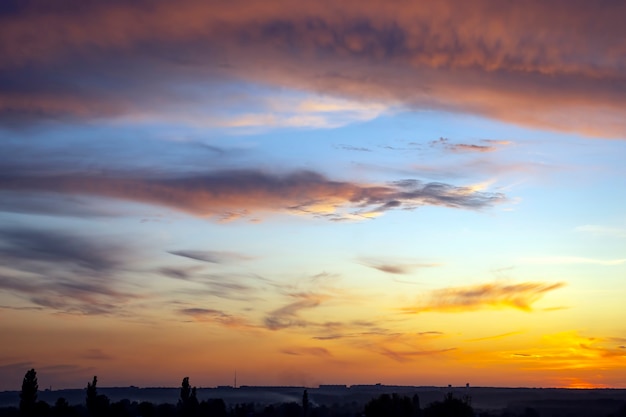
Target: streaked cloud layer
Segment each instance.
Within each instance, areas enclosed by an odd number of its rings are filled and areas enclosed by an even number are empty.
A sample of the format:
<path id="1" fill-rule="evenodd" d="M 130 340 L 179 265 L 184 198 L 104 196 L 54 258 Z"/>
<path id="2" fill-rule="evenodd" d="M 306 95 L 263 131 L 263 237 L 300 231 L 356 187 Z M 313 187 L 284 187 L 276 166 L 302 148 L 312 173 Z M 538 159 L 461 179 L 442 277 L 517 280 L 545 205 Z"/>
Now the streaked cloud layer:
<path id="1" fill-rule="evenodd" d="M 423 205 L 431 205 L 457 208 L 480 209 L 505 200 L 503 194 L 478 192 L 466 187 L 458 187 L 441 183 L 423 183 L 417 180 L 404 180 L 382 185 L 369 185 L 330 180 L 315 172 L 305 171 L 281 175 L 274 175 L 259 171 L 240 170 L 211 172 L 201 176 L 161 178 L 136 178 L 79 174 L 40 177 L 7 174 L 0 179 L 0 189 L 11 191 L 34 191 L 107 197 L 165 206 L 201 216 L 224 216 L 230 213 L 252 213 L 258 211 L 287 211 L 317 215 L 329 216 L 333 219 L 343 219 L 336 211 L 344 207 L 352 209 L 352 217 L 365 217 L 400 208 L 413 208 Z"/>
<path id="2" fill-rule="evenodd" d="M 242 369 L 241 383 L 252 385 L 385 383 L 418 385 L 559 386 L 625 387 L 623 311 L 625 262 L 626 117 L 626 4 L 618 1 L 366 1 L 318 2 L 264 1 L 7 1 L 0 3 L 0 334 L 8 341 L 0 355 L 0 389 L 16 390 L 25 370 L 36 366 L 41 386 L 83 387 L 96 373 L 104 385 L 172 386 L 184 375 L 205 387 L 230 383 L 233 369 Z M 454 368 L 463 381 L 450 380 Z"/>
<path id="3" fill-rule="evenodd" d="M 488 1 L 401 4 L 394 2 L 343 3 L 330 7 L 324 1 L 300 6 L 289 2 L 222 3 L 187 0 L 174 4 L 149 1 L 96 4 L 90 7 L 77 7 L 78 1 L 65 1 L 59 7 L 25 2 L 2 16 L 2 84 L 12 86 L 2 92 L 0 102 L 5 118 L 71 117 L 75 118 L 174 116 L 183 108 L 188 116 L 198 104 L 218 108 L 222 100 L 212 94 L 221 88 L 189 88 L 189 82 L 207 80 L 209 84 L 235 79 L 289 87 L 408 106 L 469 112 L 512 122 L 600 136 L 623 136 L 624 47 L 620 40 L 625 36 L 619 15 L 624 5 L 616 0 L 597 5 L 586 2 L 534 1 L 504 6 Z M 257 115 L 247 115 L 234 125 L 256 125 Z"/>

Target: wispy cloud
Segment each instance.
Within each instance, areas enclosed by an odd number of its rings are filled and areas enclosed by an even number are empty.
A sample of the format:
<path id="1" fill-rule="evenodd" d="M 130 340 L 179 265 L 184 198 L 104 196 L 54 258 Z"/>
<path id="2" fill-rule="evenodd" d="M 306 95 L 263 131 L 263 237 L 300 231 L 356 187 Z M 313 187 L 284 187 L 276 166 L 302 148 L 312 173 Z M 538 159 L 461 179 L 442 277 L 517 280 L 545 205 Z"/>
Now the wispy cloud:
<path id="1" fill-rule="evenodd" d="M 432 336 L 431 331 L 423 334 L 390 333 L 375 335 L 371 335 L 355 342 L 355 346 L 359 348 L 374 352 L 394 361 L 402 363 L 409 362 L 421 357 L 438 356 L 450 352 L 455 351 L 457 347 L 432 347 L 431 342 Z"/>
<path id="2" fill-rule="evenodd" d="M 513 332 L 509 332 L 488 336 L 478 338 L 468 339 L 469 342 L 474 342 L 490 340 L 495 340 L 509 337 L 523 333 L 520 331 L 515 331 Z"/>
<path id="3" fill-rule="evenodd" d="M 249 322 L 245 317 L 232 315 L 220 310 L 197 307 L 192 307 L 188 308 L 184 308 L 177 311 L 181 314 L 190 317 L 194 320 L 200 322 L 205 322 L 216 323 L 225 327 L 238 328 L 254 329 L 258 327 Z"/>
<path id="4" fill-rule="evenodd" d="M 125 303 L 140 296 L 124 289 L 117 277 L 127 265 L 128 248 L 121 245 L 114 245 L 103 239 L 90 239 L 82 236 L 55 230 L 38 230 L 26 228 L 5 228 L 0 231 L 0 259 L 3 265 L 3 270 L 0 274 L 0 289 L 25 297 L 32 303 L 38 306 L 68 313 L 87 314 L 121 314 Z"/>
<path id="5" fill-rule="evenodd" d="M 180 250 L 176 251 L 170 251 L 167 253 L 187 258 L 204 262 L 217 264 L 228 263 L 251 260 L 252 257 L 242 254 L 233 252 L 198 250 Z"/>
<path id="6" fill-rule="evenodd" d="M 433 336 L 435 337 L 444 335 L 444 333 L 440 331 L 426 331 L 424 332 L 419 332 L 418 335 L 421 336 Z"/>
<path id="7" fill-rule="evenodd" d="M 501 146 L 511 144 L 507 141 L 486 140 L 482 140 L 482 144 L 454 143 L 448 138 L 440 137 L 440 138 L 429 143 L 431 147 L 437 148 L 441 148 L 447 151 L 460 153 L 463 152 L 479 152 L 479 153 L 496 151 Z"/>
<path id="8" fill-rule="evenodd" d="M 623 362 L 626 357 L 626 351 L 621 349 L 612 342 L 611 338 L 586 336 L 577 331 L 563 331 L 558 333 L 545 335 L 537 342 L 537 347 L 530 347 L 523 351 L 513 351 L 510 356 L 524 362 L 524 366 L 530 369 L 540 370 L 579 371 L 583 369 L 596 370 L 600 367 L 608 369 L 622 366 Z"/>
<path id="9" fill-rule="evenodd" d="M 295 293 L 289 295 L 296 300 L 284 306 L 269 313 L 264 319 L 264 323 L 267 328 L 271 330 L 278 330 L 291 327 L 305 327 L 310 323 L 306 320 L 301 318 L 298 313 L 302 310 L 308 310 L 319 306 L 328 297 L 320 294 L 310 293 Z"/>
<path id="10" fill-rule="evenodd" d="M 531 312 L 533 304 L 539 300 L 547 293 L 563 287 L 564 283 L 552 283 L 527 282 L 515 284 L 510 284 L 502 282 L 493 282 L 495 283 L 482 284 L 464 287 L 456 287 L 433 290 L 423 299 L 417 302 L 415 306 L 403 308 L 403 312 L 413 314 L 427 312 L 453 312 L 470 311 L 488 308 L 512 308 Z"/>
<path id="11" fill-rule="evenodd" d="M 366 147 L 360 147 L 349 145 L 342 144 L 340 145 L 336 145 L 335 148 L 349 151 L 366 152 L 371 152 L 371 149 Z"/>
<path id="12" fill-rule="evenodd" d="M 5 228 L 0 231 L 0 256 L 7 261 L 22 263 L 26 262 L 32 265 L 39 262 L 44 263 L 55 263 L 70 264 L 93 271 L 105 271 L 117 268 L 123 263 L 124 253 L 122 246 L 107 244 L 65 232 L 54 230 L 40 230 L 25 228 Z"/>
<path id="13" fill-rule="evenodd" d="M 332 358 L 333 356 L 331 352 L 327 349 L 322 347 L 293 347 L 281 349 L 281 352 L 285 354 L 292 355 L 300 356 L 302 355 L 315 356 L 323 358 Z"/>
<path id="14" fill-rule="evenodd" d="M 430 350 L 395 350 L 390 348 L 384 347 L 380 347 L 377 352 L 397 362 L 401 362 L 402 363 L 411 361 L 417 357 L 439 355 L 448 352 L 456 350 L 456 348 L 450 348 Z"/>
<path id="15" fill-rule="evenodd" d="M 440 264 L 434 263 L 401 263 L 379 260 L 381 259 L 361 259 L 360 263 L 371 268 L 376 269 L 382 272 L 399 275 L 409 274 L 415 270 L 423 268 L 428 268 L 440 266 Z"/>
<path id="16" fill-rule="evenodd" d="M 202 271 L 202 266 L 196 266 L 192 267 L 161 267 L 156 271 L 161 274 L 170 278 L 185 280 L 192 280 L 194 276 L 196 276 L 199 271 Z"/>
<path id="17" fill-rule="evenodd" d="M 356 219 L 362 219 L 394 209 L 405 209 L 428 205 L 468 209 L 482 209 L 504 201 L 504 194 L 482 192 L 466 187 L 459 187 L 442 183 L 425 183 L 412 179 L 377 185 L 371 185 L 331 180 L 315 172 L 303 171 L 282 175 L 252 170 L 210 172 L 201 176 L 173 176 L 169 178 L 137 177 L 105 176 L 89 174 L 33 176 L 10 172 L 0 173 L 0 190 L 29 193 L 54 193 L 111 198 L 169 207 L 199 216 L 222 216 L 226 213 L 281 212 Z"/>
<path id="18" fill-rule="evenodd" d="M 194 286 L 179 289 L 175 292 L 191 296 L 214 297 L 231 300 L 251 302 L 256 301 L 260 299 L 259 293 L 263 291 L 263 287 L 258 284 L 265 284 L 264 280 L 256 275 L 226 273 L 220 274 L 192 273 L 181 278 L 175 275 L 170 277 L 187 281 Z"/>

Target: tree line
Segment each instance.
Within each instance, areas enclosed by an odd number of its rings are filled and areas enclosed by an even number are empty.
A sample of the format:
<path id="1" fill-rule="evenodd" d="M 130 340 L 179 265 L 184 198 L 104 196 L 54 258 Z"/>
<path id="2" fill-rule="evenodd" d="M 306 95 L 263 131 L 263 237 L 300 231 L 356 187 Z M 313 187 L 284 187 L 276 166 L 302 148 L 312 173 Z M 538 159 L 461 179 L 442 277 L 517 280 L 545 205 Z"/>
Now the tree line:
<path id="1" fill-rule="evenodd" d="M 85 404 L 70 405 L 66 399 L 60 396 L 53 406 L 37 398 L 38 384 L 36 371 L 32 368 L 24 375 L 20 397 L 19 408 L 11 407 L 0 408 L 0 417 L 471 417 L 475 415 L 468 398 L 458 399 L 449 394 L 441 401 L 435 402 L 422 409 L 417 394 L 411 398 L 394 394 L 384 394 L 367 402 L 364 406 L 355 403 L 342 405 L 337 404 L 330 407 L 323 405 L 313 405 L 309 398 L 307 390 L 303 390 L 302 401 L 261 406 L 251 403 L 236 404 L 228 408 L 222 399 L 211 399 L 200 401 L 197 397 L 197 388 L 190 385 L 189 377 L 184 377 L 181 383 L 179 399 L 176 404 L 163 403 L 155 404 L 148 402 L 132 402 L 128 400 L 113 402 L 105 395 L 98 393 L 98 380 L 96 375 L 85 387 Z"/>

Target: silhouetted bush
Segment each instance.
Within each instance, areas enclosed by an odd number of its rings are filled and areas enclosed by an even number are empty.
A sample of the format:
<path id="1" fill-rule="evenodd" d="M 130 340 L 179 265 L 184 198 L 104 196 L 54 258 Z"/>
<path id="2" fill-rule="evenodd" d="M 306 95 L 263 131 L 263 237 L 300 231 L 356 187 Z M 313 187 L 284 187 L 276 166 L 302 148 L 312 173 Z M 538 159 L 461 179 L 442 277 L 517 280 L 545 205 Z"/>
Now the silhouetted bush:
<path id="1" fill-rule="evenodd" d="M 165 403 L 163 404 L 159 404 L 156 408 L 156 416 L 159 417 L 171 417 L 176 415 L 176 406 L 172 404 L 169 404 Z"/>
<path id="2" fill-rule="evenodd" d="M 156 407 L 152 403 L 144 401 L 145 402 L 141 402 L 138 406 L 139 415 L 143 417 L 155 417 L 156 415 Z"/>
<path id="3" fill-rule="evenodd" d="M 249 416 L 254 414 L 255 410 L 254 404 L 250 403 L 246 403 L 248 404 L 236 404 L 234 408 L 231 411 L 231 416 L 236 417 L 249 417 Z"/>
<path id="4" fill-rule="evenodd" d="M 202 401 L 199 406 L 199 415 L 203 416 L 218 417 L 227 417 L 228 414 L 226 409 L 226 405 L 223 399 L 210 399 L 212 400 Z"/>
<path id="5" fill-rule="evenodd" d="M 414 417 L 419 416 L 420 412 L 419 405 L 419 399 L 415 395 L 413 400 L 405 396 L 401 397 L 395 393 L 390 396 L 389 394 L 384 394 L 377 398 L 370 401 L 365 405 L 364 411 L 365 417 Z"/>
<path id="6" fill-rule="evenodd" d="M 77 407 L 72 407 L 65 398 L 59 397 L 56 401 L 54 406 L 53 406 L 51 411 L 51 415 L 55 417 L 77 417 L 80 415 Z"/>
<path id="7" fill-rule="evenodd" d="M 424 417 L 473 417 L 474 413 L 472 407 L 465 401 L 453 397 L 452 394 L 447 394 L 443 402 L 435 402 L 431 404 L 423 410 Z"/>

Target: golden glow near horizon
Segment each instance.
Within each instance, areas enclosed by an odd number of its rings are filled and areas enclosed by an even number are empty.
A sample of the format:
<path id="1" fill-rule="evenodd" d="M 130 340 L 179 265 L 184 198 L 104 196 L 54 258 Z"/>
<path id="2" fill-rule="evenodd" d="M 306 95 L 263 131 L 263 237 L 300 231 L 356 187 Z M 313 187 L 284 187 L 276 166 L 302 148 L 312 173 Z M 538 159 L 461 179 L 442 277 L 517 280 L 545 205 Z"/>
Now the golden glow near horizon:
<path id="1" fill-rule="evenodd" d="M 554 2 L 521 2 L 497 9 L 487 0 L 400 3 L 379 1 L 309 2 L 145 1 L 115 4 L 63 0 L 56 6 L 16 2 L 0 7 L 0 86 L 0 134 L 0 389 L 17 389 L 26 369 L 37 368 L 40 386 L 82 387 L 96 374 L 103 385 L 174 386 L 187 375 L 199 386 L 230 385 L 235 368 L 242 385 L 386 384 L 563 387 L 626 387 L 626 252 L 626 167 L 626 96 L 619 90 L 626 79 L 624 4 L 601 7 L 591 2 L 558 7 Z"/>

